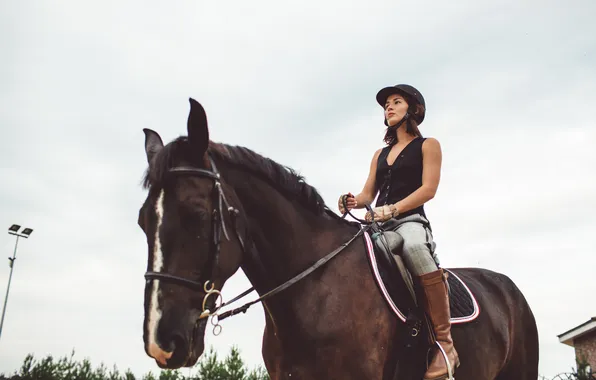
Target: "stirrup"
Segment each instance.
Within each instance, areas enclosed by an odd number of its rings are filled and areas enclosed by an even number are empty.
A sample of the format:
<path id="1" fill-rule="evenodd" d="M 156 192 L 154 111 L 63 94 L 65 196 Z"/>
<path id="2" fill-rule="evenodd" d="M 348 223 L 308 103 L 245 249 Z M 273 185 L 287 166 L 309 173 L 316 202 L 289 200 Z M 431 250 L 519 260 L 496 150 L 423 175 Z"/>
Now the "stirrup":
<path id="1" fill-rule="evenodd" d="M 438 341 L 434 342 L 436 343 L 446 363 L 447 368 L 448 372 L 448 376 L 447 379 L 450 380 L 455 380 L 449 360 L 446 353 L 443 348 L 439 343 Z"/>

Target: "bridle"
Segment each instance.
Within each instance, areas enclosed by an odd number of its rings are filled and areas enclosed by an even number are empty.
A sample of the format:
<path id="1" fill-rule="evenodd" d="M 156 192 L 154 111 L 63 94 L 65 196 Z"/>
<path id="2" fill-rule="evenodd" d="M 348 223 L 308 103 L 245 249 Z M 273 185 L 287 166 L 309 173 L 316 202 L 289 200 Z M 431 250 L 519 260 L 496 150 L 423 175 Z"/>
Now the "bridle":
<path id="1" fill-rule="evenodd" d="M 211 156 L 208 156 L 211 167 L 211 170 L 186 166 L 174 167 L 168 170 L 171 175 L 182 176 L 186 175 L 202 177 L 211 179 L 214 183 L 212 195 L 212 199 L 215 206 L 212 212 L 213 233 L 209 252 L 206 279 L 193 280 L 163 272 L 148 271 L 144 274 L 146 281 L 159 280 L 173 283 L 199 291 L 202 289 L 205 293 L 202 304 L 202 312 L 198 320 L 214 316 L 218 320 L 211 320 L 214 327 L 214 335 L 219 335 L 222 329 L 219 321 L 240 313 L 245 313 L 250 306 L 284 290 L 307 276 L 315 270 L 326 263 L 342 251 L 353 241 L 368 230 L 374 224 L 368 224 L 362 228 L 350 239 L 328 254 L 317 261 L 312 266 L 280 285 L 264 294 L 257 299 L 249 302 L 238 308 L 218 314 L 218 310 L 244 297 L 254 291 L 253 286 L 232 299 L 217 306 L 217 300 L 222 298 L 220 291 L 216 289 L 214 283 L 210 280 L 215 274 L 219 258 L 222 232 L 226 239 L 230 241 L 223 216 L 224 205 L 235 227 L 234 231 L 240 243 L 243 255 L 247 254 L 246 244 L 238 230 L 237 225 L 238 209 L 230 205 L 226 198 L 222 188 L 220 175 Z M 209 309 L 207 303 L 212 294 L 216 297 L 213 311 Z"/>
<path id="2" fill-rule="evenodd" d="M 187 287 L 196 290 L 202 289 L 206 293 L 202 305 L 202 313 L 199 319 L 207 317 L 211 315 L 211 311 L 207 308 L 207 301 L 212 294 L 221 297 L 221 293 L 213 287 L 216 285 L 208 279 L 214 277 L 219 259 L 222 233 L 228 241 L 230 240 L 223 216 L 223 208 L 225 207 L 233 223 L 236 224 L 236 218 L 239 213 L 238 209 L 231 206 L 227 200 L 222 189 L 220 179 L 220 175 L 211 157 L 209 157 L 212 170 L 198 168 L 185 166 L 176 167 L 169 169 L 168 173 L 177 176 L 195 176 L 207 178 L 213 180 L 212 202 L 215 206 L 212 212 L 212 224 L 213 228 L 209 251 L 207 266 L 208 270 L 202 277 L 207 278 L 196 280 L 190 279 L 163 272 L 147 271 L 145 277 L 147 281 L 156 280 L 166 281 Z M 240 243 L 243 253 L 246 252 L 244 240 L 242 238 L 237 229 L 235 229 L 236 235 Z"/>

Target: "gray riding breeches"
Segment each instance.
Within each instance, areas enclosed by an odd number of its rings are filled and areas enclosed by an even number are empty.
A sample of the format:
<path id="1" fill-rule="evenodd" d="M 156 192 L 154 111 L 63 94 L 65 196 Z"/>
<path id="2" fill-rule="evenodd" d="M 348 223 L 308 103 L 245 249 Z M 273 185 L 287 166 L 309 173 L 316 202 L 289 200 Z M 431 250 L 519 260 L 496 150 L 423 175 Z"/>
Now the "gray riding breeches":
<path id="1" fill-rule="evenodd" d="M 413 214 L 398 220 L 399 225 L 393 230 L 401 235 L 404 240 L 402 253 L 402 257 L 407 268 L 413 275 L 418 276 L 438 270 L 440 263 L 435 251 L 436 246 L 431 231 L 424 223 L 428 221 L 421 214 Z"/>

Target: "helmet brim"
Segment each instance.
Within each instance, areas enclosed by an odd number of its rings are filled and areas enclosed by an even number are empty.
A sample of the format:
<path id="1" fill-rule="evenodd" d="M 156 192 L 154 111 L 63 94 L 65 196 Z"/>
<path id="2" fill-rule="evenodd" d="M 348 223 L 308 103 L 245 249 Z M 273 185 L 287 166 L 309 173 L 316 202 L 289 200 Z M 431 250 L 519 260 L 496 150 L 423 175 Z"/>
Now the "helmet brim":
<path id="1" fill-rule="evenodd" d="M 386 87 L 382 89 L 377 93 L 376 98 L 377 101 L 380 106 L 384 108 L 386 103 L 387 99 L 390 95 L 399 94 L 399 95 L 408 97 L 410 96 L 403 91 L 395 87 L 391 86 L 390 87 Z"/>
<path id="2" fill-rule="evenodd" d="M 386 87 L 380 90 L 377 94 L 377 102 L 384 108 L 387 98 L 391 95 L 395 94 L 399 94 L 405 97 L 410 105 L 413 105 L 412 102 L 416 102 L 426 107 L 424 98 L 420 92 L 417 89 L 410 85 L 404 84 L 398 84 L 398 85 Z"/>

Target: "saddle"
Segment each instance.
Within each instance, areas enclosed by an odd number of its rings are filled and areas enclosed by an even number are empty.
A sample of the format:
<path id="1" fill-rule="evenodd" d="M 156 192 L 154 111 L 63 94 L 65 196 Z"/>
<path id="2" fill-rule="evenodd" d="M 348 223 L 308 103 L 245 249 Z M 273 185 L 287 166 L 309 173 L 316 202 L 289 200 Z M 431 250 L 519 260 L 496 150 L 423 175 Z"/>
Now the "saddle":
<path id="1" fill-rule="evenodd" d="M 395 229 L 399 226 L 399 221 L 393 218 L 383 223 L 379 224 L 365 234 L 369 248 L 369 259 L 375 279 L 383 295 L 398 318 L 405 322 L 410 312 L 409 301 L 413 301 L 416 309 L 420 308 L 415 283 L 401 256 L 403 251 L 404 239 Z M 479 314 L 479 307 L 474 296 L 468 287 L 453 270 L 442 268 L 447 274 L 447 285 L 449 293 L 452 324 L 459 324 L 469 322 L 476 319 Z M 403 295 L 399 296 L 398 285 L 400 281 L 404 282 L 409 292 L 410 300 L 404 300 Z M 419 309 L 416 314 L 423 315 Z"/>

